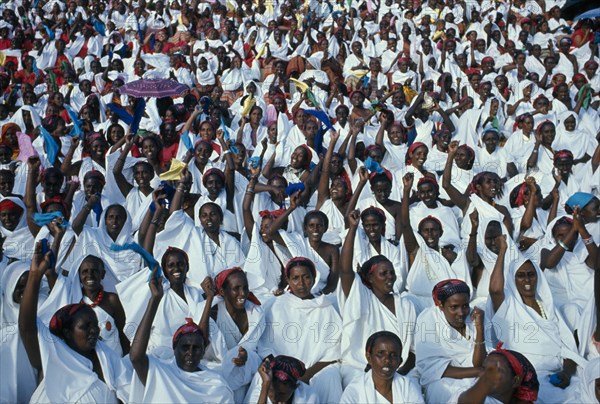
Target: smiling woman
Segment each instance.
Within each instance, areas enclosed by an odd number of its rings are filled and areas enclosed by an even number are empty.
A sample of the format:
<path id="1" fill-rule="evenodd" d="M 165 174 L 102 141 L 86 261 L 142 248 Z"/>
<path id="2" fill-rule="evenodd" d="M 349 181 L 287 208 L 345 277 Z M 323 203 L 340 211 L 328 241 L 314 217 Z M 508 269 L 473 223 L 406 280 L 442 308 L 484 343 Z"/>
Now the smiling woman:
<path id="1" fill-rule="evenodd" d="M 402 361 L 402 344 L 400 338 L 394 333 L 387 331 L 380 331 L 371 335 L 366 343 L 365 354 L 368 364 L 364 374 L 359 382 L 353 383 L 345 390 L 340 402 L 345 404 L 356 403 L 402 402 L 407 403 L 424 403 L 420 387 L 408 378 L 397 373 Z"/>

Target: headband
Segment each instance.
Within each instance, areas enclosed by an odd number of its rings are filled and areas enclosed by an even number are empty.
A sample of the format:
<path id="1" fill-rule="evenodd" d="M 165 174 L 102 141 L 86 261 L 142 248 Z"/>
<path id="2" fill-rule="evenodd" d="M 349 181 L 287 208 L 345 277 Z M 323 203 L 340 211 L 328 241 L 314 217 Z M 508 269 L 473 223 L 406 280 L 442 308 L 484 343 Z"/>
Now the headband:
<path id="1" fill-rule="evenodd" d="M 436 284 L 432 291 L 432 295 L 434 302 L 436 306 L 440 306 L 447 299 L 453 295 L 466 293 L 466 294 L 470 295 L 470 289 L 468 285 L 463 281 L 458 279 L 447 279 Z"/>
<path id="2" fill-rule="evenodd" d="M 239 267 L 235 267 L 222 271 L 215 277 L 215 287 L 219 295 L 222 296 L 224 295 L 220 292 L 223 288 L 223 286 L 229 276 L 235 273 L 240 273 L 245 275 L 245 272 Z M 261 303 L 252 292 L 248 292 L 247 299 L 256 305 L 261 305 Z"/>

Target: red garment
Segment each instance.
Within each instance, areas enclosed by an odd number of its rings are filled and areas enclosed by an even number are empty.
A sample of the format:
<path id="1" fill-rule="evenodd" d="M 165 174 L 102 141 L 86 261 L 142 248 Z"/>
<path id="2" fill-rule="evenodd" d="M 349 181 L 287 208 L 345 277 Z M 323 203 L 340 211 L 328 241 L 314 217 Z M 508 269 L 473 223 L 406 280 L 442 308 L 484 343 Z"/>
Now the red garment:
<path id="1" fill-rule="evenodd" d="M 85 58 L 86 57 L 88 53 L 88 49 L 87 44 L 88 40 L 85 40 L 83 45 L 79 52 L 76 56 L 77 57 Z"/>
<path id="2" fill-rule="evenodd" d="M 0 50 L 10 49 L 12 47 L 11 44 L 11 40 L 7 38 L 3 39 L 0 39 Z"/>
<path id="3" fill-rule="evenodd" d="M 168 147 L 163 148 L 160 155 L 160 160 L 164 162 L 168 162 L 172 159 L 176 157 L 178 150 L 179 143 L 177 142 Z"/>
<path id="4" fill-rule="evenodd" d="M 172 43 L 168 42 L 164 44 L 162 49 L 162 53 L 167 54 L 168 54 L 171 49 L 175 47 L 176 47 L 176 45 Z"/>
<path id="5" fill-rule="evenodd" d="M 19 70 L 15 75 L 15 80 L 24 84 L 28 84 L 35 87 L 35 83 L 37 78 L 35 72 L 27 73 L 27 71 L 23 69 L 24 70 Z M 43 80 L 44 75 L 42 71 L 38 72 L 42 77 Z"/>

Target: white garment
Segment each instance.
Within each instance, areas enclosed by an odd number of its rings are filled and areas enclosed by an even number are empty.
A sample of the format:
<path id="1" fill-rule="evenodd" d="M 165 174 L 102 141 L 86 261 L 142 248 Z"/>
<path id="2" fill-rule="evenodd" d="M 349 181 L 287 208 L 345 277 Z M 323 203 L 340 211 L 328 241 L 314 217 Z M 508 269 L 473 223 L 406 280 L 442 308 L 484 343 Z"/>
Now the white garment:
<path id="1" fill-rule="evenodd" d="M 2 246 L 2 253 L 6 256 L 18 260 L 27 260 L 32 258 L 34 246 L 34 238 L 29 229 L 27 222 L 27 211 L 24 203 L 20 198 L 14 197 L 0 197 L 0 201 L 6 200 L 10 200 L 20 207 L 22 211 L 15 229 L 11 231 L 7 229 L 0 223 L 0 232 L 5 240 Z"/>
<path id="2" fill-rule="evenodd" d="M 339 402 L 345 404 L 382 403 L 388 402 L 375 388 L 373 380 L 372 371 L 370 370 L 350 384 L 345 390 Z M 400 403 L 415 404 L 424 403 L 423 397 L 420 387 L 409 378 L 396 373 L 395 372 L 392 387 L 392 392 L 393 402 Z"/>

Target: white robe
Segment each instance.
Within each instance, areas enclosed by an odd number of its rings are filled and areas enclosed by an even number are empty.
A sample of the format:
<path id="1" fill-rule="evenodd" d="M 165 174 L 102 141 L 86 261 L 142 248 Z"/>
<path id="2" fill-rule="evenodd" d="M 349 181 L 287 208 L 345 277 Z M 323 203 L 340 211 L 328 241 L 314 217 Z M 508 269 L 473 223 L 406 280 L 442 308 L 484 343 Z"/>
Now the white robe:
<path id="1" fill-rule="evenodd" d="M 189 372 L 181 370 L 177 365 L 174 358 L 164 362 L 149 354 L 149 365 L 145 387 L 135 373 L 131 380 L 131 393 L 127 401 L 134 403 L 154 402 L 159 403 L 224 403 L 233 402 L 233 392 L 227 383 L 219 374 L 200 366 L 201 371 Z"/>
<path id="2" fill-rule="evenodd" d="M 475 379 L 471 378 L 457 379 L 442 377 L 448 366 L 459 367 L 473 367 L 473 354 L 475 347 L 476 332 L 474 323 L 467 317 L 465 325 L 465 333 L 464 337 L 449 324 L 440 308 L 436 306 L 431 306 L 421 313 L 417 320 L 418 334 L 415 339 L 416 368 L 420 376 L 420 381 L 426 391 L 427 402 L 447 402 L 457 389 L 466 389 L 470 387 Z"/>
<path id="3" fill-rule="evenodd" d="M 14 197 L 0 197 L 0 201 L 9 200 L 18 205 L 22 210 L 19 220 L 14 230 L 11 231 L 7 229 L 0 223 L 0 233 L 5 240 L 2 246 L 2 253 L 7 257 L 18 260 L 30 260 L 33 254 L 34 244 L 34 238 L 29 229 L 27 222 L 27 211 L 24 203 L 20 198 Z"/>
<path id="4" fill-rule="evenodd" d="M 578 355 L 573 335 L 560 314 L 554 305 L 552 293 L 541 270 L 536 265 L 537 279 L 536 297 L 539 301 L 547 317 L 543 318 L 535 310 L 524 304 L 515 284 L 515 273 L 525 260 L 521 258 L 512 262 L 509 271 L 505 272 L 505 299 L 496 312 L 492 315 L 492 308 L 488 309 L 496 339 L 504 342 L 504 348 L 517 351 L 525 355 L 535 368 L 540 384 L 538 402 L 543 403 L 551 402 L 558 403 L 567 402 L 578 389 L 579 381 L 577 376 L 571 377 L 570 386 L 564 389 L 553 386 L 549 380 L 549 375 L 562 370 L 564 359 L 571 359 L 581 366 L 585 363 L 585 359 Z"/>
<path id="5" fill-rule="evenodd" d="M 337 361 L 341 358 L 340 351 L 340 341 L 342 329 L 342 320 L 332 303 L 327 297 L 321 296 L 310 299 L 301 299 L 295 296 L 290 291 L 276 298 L 265 316 L 266 328 L 259 343 L 259 355 L 264 358 L 270 354 L 291 356 L 303 361 L 307 369 L 319 362 Z M 338 402 L 342 393 L 341 377 L 338 363 L 334 363 L 327 366 L 313 376 L 310 382 L 321 402 Z"/>
<path id="6" fill-rule="evenodd" d="M 414 328 L 416 320 L 416 312 L 412 302 L 398 294 L 394 294 L 395 314 L 382 304 L 370 289 L 364 285 L 359 275 L 355 273 L 355 278 L 351 290 L 347 297 L 343 295 L 342 286 L 338 285 L 337 293 L 340 312 L 343 320 L 341 344 L 342 362 L 342 373 L 345 386 L 355 376 L 363 372 L 367 363 L 364 354 L 364 348 L 367 340 L 375 332 L 384 330 L 392 332 L 399 336 L 403 345 L 402 356 L 403 362 L 407 361 L 409 354 L 413 349 Z"/>
<path id="7" fill-rule="evenodd" d="M 372 371 L 370 370 L 358 378 L 350 385 L 345 389 L 340 401 L 341 404 L 389 403 L 375 388 L 373 380 Z M 396 373 L 392 383 L 392 392 L 393 402 L 400 403 L 406 403 L 417 404 L 424 403 L 423 397 L 420 386 L 416 384 L 409 378 Z"/>

